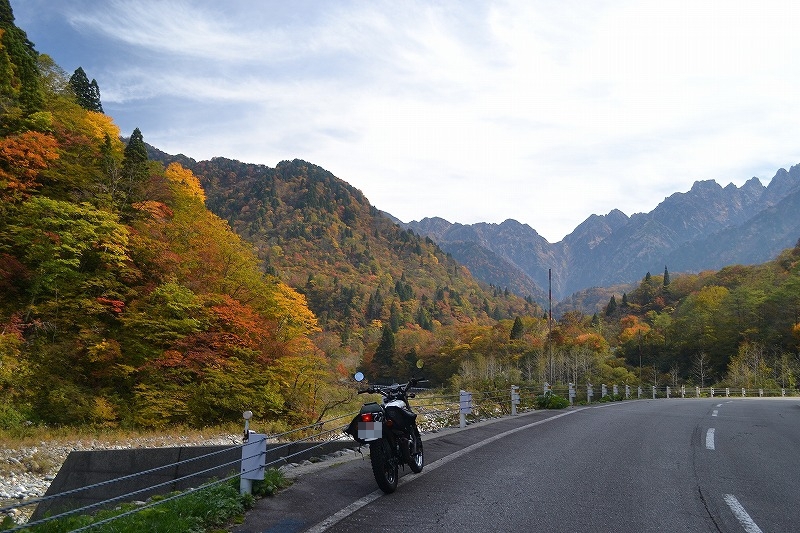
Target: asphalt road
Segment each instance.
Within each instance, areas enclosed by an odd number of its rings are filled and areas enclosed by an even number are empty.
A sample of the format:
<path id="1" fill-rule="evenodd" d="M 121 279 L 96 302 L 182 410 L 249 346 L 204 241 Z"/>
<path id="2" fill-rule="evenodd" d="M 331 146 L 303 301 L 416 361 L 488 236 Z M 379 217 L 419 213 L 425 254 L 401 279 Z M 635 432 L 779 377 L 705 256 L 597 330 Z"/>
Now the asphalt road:
<path id="1" fill-rule="evenodd" d="M 559 411 L 540 411 L 425 437 L 426 464 L 424 473 L 414 475 L 407 469 L 395 494 L 383 495 L 374 484 L 368 459 L 354 461 L 306 474 L 278 496 L 260 500 L 236 533 L 419 531 L 450 531 L 657 532 L 667 531 L 778 532 L 800 531 L 800 399 L 717 399 L 640 400 Z"/>

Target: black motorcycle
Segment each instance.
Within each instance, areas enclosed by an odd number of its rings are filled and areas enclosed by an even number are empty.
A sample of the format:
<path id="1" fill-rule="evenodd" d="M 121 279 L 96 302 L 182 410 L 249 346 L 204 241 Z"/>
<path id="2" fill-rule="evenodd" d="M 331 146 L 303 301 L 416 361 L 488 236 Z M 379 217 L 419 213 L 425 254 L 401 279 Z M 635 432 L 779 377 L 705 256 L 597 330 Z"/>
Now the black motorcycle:
<path id="1" fill-rule="evenodd" d="M 399 466 L 408 464 L 414 473 L 421 472 L 424 464 L 423 445 L 416 421 L 417 416 L 411 409 L 408 400 L 416 395 L 408 390 L 427 380 L 420 378 L 413 378 L 404 384 L 394 384 L 390 386 L 372 386 L 357 393 L 381 394 L 383 398 L 382 405 L 374 402 L 363 404 L 359 413 L 344 431 L 351 436 L 361 445 L 368 444 L 373 474 L 379 487 L 386 493 L 393 493 L 397 488 Z M 355 375 L 357 381 L 362 381 L 365 377 L 360 372 Z"/>

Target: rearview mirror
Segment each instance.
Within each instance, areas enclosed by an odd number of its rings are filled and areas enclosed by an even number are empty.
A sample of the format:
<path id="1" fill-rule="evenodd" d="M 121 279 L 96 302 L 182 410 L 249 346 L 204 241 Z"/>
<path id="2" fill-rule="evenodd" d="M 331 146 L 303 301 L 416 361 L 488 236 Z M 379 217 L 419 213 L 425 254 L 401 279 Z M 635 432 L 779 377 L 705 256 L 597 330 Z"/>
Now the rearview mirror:
<path id="1" fill-rule="evenodd" d="M 354 376 L 355 381 L 360 382 L 364 380 L 365 378 L 364 374 L 363 373 L 359 371 L 360 372 L 356 372 Z"/>

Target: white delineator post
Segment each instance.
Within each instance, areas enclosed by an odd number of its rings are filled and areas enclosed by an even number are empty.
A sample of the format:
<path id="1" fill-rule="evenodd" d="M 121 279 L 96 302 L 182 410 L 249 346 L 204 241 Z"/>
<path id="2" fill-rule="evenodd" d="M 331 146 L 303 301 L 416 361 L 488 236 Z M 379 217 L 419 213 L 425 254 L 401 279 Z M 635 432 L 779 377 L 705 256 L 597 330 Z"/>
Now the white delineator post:
<path id="1" fill-rule="evenodd" d="M 243 414 L 245 424 L 243 440 L 245 444 L 242 448 L 242 456 L 240 474 L 240 494 L 252 494 L 252 482 L 255 480 L 263 480 L 265 476 L 266 454 L 267 438 L 265 434 L 260 434 L 253 432 L 249 429 L 249 422 L 252 417 L 252 411 L 245 411 Z"/>
<path id="2" fill-rule="evenodd" d="M 519 386 L 511 385 L 511 414 L 516 416 L 517 412 L 517 405 L 520 403 Z"/>
<path id="3" fill-rule="evenodd" d="M 472 393 L 462 390 L 460 392 L 459 408 L 460 420 L 460 428 L 466 428 L 466 414 L 472 414 Z"/>

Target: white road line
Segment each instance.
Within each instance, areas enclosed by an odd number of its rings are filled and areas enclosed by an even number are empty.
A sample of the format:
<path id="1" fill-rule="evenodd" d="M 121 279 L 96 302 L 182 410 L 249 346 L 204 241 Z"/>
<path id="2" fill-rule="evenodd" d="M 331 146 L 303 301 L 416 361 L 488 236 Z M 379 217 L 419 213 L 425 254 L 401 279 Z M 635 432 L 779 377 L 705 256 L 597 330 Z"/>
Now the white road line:
<path id="1" fill-rule="evenodd" d="M 584 407 L 573 410 L 506 431 L 475 443 L 426 465 L 423 471 L 412 476 L 407 476 L 398 480 L 398 487 L 415 480 L 432 471 L 464 455 L 504 437 L 529 428 L 552 421 L 561 417 L 576 413 L 589 407 Z M 384 493 L 379 489 L 354 502 L 336 513 L 306 530 L 306 533 L 322 533 L 340 521 L 381 497 Z"/>
<path id="2" fill-rule="evenodd" d="M 752 519 L 741 504 L 739 502 L 734 495 L 730 494 L 724 495 L 724 499 L 727 504 L 747 533 L 762 533 L 762 531 Z"/>
<path id="3" fill-rule="evenodd" d="M 714 428 L 710 428 L 707 432 L 706 437 L 706 448 L 709 450 L 715 450 L 714 436 L 715 430 Z"/>
<path id="4" fill-rule="evenodd" d="M 712 413 L 712 417 L 717 417 L 718 415 L 718 410 L 714 409 Z"/>
<path id="5" fill-rule="evenodd" d="M 719 403 L 721 404 L 718 404 L 714 407 L 720 408 L 718 407 L 722 407 L 723 404 Z"/>

